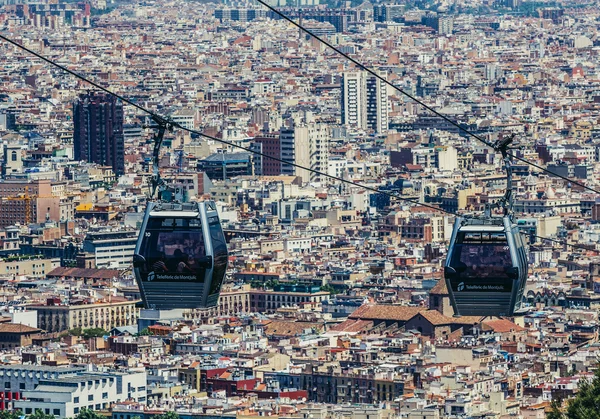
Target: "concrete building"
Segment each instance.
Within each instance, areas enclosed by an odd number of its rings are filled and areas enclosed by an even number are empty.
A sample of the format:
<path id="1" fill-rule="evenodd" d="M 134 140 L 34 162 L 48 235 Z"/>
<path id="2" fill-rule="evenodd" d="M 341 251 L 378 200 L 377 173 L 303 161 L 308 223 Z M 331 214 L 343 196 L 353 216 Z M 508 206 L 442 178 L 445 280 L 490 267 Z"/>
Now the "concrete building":
<path id="1" fill-rule="evenodd" d="M 367 75 L 366 84 L 367 82 L 367 95 L 366 99 L 367 115 L 367 127 L 377 133 L 387 133 L 389 123 L 388 114 L 389 106 L 387 85 L 379 79 L 371 75 Z M 380 75 L 385 78 L 385 73 Z"/>
<path id="2" fill-rule="evenodd" d="M 139 316 L 139 310 L 136 306 L 136 301 L 120 301 L 118 302 L 102 303 L 75 305 L 55 305 L 33 306 L 29 308 L 37 311 L 38 320 L 38 324 L 40 328 L 49 332 L 59 332 L 76 328 L 102 328 L 105 330 L 109 330 L 115 327 L 124 326 L 135 325 Z"/>
<path id="3" fill-rule="evenodd" d="M 47 220 L 60 221 L 60 198 L 52 195 L 52 183 L 48 180 L 38 180 L 31 182 L 24 180 L 6 180 L 0 183 L 0 227 L 4 227 L 13 225 L 17 223 L 25 224 L 36 223 L 41 223 Z"/>
<path id="4" fill-rule="evenodd" d="M 20 144 L 4 144 L 3 151 L 3 168 L 2 172 L 5 177 L 14 173 L 18 173 L 22 172 L 23 168 L 22 147 Z"/>
<path id="5" fill-rule="evenodd" d="M 320 291 L 319 286 L 290 286 L 280 285 L 272 291 L 268 290 L 251 290 L 251 312 L 273 312 L 284 306 L 296 306 L 305 303 L 319 303 L 329 298 L 330 292 Z"/>
<path id="6" fill-rule="evenodd" d="M 211 155 L 205 159 L 198 162 L 197 169 L 206 173 L 207 176 L 212 180 L 224 180 L 239 176 L 253 175 L 253 167 L 251 153 L 228 153 L 220 152 Z"/>
<path id="7" fill-rule="evenodd" d="M 128 400 L 134 401 L 142 404 L 146 404 L 146 372 L 140 372 L 122 373 L 113 372 L 109 373 L 82 373 L 70 376 L 64 376 L 51 380 L 41 380 L 34 390 L 27 390 L 22 393 L 26 400 L 19 400 L 14 402 L 14 408 L 20 410 L 27 415 L 33 413 L 37 410 L 62 418 L 73 417 L 85 408 L 96 411 L 108 409 L 111 404 Z"/>
<path id="8" fill-rule="evenodd" d="M 261 145 L 260 152 L 266 156 L 255 156 L 255 160 L 260 159 L 262 161 L 260 173 L 256 173 L 257 175 L 274 176 L 281 174 L 281 162 L 268 157 L 273 157 L 277 159 L 281 159 L 281 143 L 279 134 L 264 134 L 254 138 L 253 142 Z"/>
<path id="9" fill-rule="evenodd" d="M 119 232 L 108 232 L 88 233 L 83 242 L 83 252 L 94 255 L 95 261 L 95 267 L 102 268 L 110 268 L 123 269 L 130 266 L 133 256 L 137 239 L 137 231 L 121 231 Z"/>
<path id="10" fill-rule="evenodd" d="M 23 392 L 34 390 L 41 380 L 54 380 L 64 376 L 74 375 L 76 373 L 85 371 L 86 367 L 60 367 L 40 365 L 2 365 L 0 368 L 0 377 L 2 377 L 3 387 L 0 398 L 0 410 L 11 410 L 15 408 L 14 402 L 21 400 L 23 397 Z"/>
<path id="11" fill-rule="evenodd" d="M 347 72 L 342 75 L 342 95 L 341 99 L 342 117 L 342 123 L 361 129 L 369 129 L 379 133 L 383 133 L 387 132 L 389 123 L 388 116 L 389 103 L 388 96 L 387 85 L 379 79 L 363 71 L 356 72 Z M 385 74 L 380 75 L 385 78 Z"/>
<path id="12" fill-rule="evenodd" d="M 359 129 L 366 129 L 367 125 L 367 110 L 366 106 L 367 100 L 367 92 L 366 73 L 362 71 L 356 72 L 347 72 L 342 74 L 342 89 L 341 104 L 342 124 L 353 126 Z"/>
<path id="13" fill-rule="evenodd" d="M 82 95 L 73 103 L 74 136 L 73 134 L 74 155 L 75 159 L 111 166 L 117 175 L 123 175 L 125 170 L 124 161 L 123 104 L 112 96 L 101 93 L 88 93 Z"/>
<path id="14" fill-rule="evenodd" d="M 48 273 L 60 265 L 60 258 L 46 259 L 42 259 L 35 257 L 24 257 L 20 259 L 15 260 L 7 259 L 0 260 L 0 276 L 12 276 L 10 277 L 25 275 L 23 276 L 43 278 Z"/>
<path id="15" fill-rule="evenodd" d="M 281 159 L 294 164 L 310 168 L 323 173 L 327 173 L 328 167 L 330 129 L 326 124 L 308 123 L 299 122 L 301 123 L 294 123 L 292 127 L 281 130 L 280 138 L 281 154 Z M 282 162 L 281 167 L 281 174 L 285 175 L 300 176 L 303 182 L 316 182 L 325 180 L 323 176 Z"/>

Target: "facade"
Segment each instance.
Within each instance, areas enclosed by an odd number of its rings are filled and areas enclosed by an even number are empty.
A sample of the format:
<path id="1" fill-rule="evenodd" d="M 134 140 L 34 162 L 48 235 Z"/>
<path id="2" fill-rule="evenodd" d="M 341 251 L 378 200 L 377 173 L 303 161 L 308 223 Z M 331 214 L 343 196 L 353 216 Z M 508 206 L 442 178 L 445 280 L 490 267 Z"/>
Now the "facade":
<path id="1" fill-rule="evenodd" d="M 14 173 L 18 173 L 22 172 L 23 168 L 22 147 L 20 144 L 4 144 L 3 151 L 3 172 L 2 170 L 4 176 L 10 175 Z"/>
<path id="2" fill-rule="evenodd" d="M 123 111 L 123 104 L 111 96 L 101 93 L 89 93 L 80 96 L 73 104 L 74 133 L 73 137 L 74 147 L 74 159 L 111 166 L 117 176 L 125 173 L 124 158 Z"/>
<path id="3" fill-rule="evenodd" d="M 388 114 L 389 105 L 387 85 L 377 78 L 363 71 L 344 73 L 342 77 L 342 95 L 341 99 L 342 117 L 342 123 L 364 130 L 369 129 L 379 133 L 383 133 L 387 132 L 389 123 Z M 385 78 L 385 73 L 381 76 Z"/>
<path id="4" fill-rule="evenodd" d="M 254 138 L 253 142 L 261 145 L 261 152 L 266 156 L 256 156 L 255 159 L 262 159 L 261 171 L 260 175 L 267 176 L 276 176 L 281 174 L 281 162 L 267 157 L 273 157 L 277 159 L 281 159 L 281 143 L 279 134 L 264 134 Z"/>
<path id="5" fill-rule="evenodd" d="M 254 20 L 258 18 L 264 18 L 267 14 L 267 10 L 257 9 L 248 9 L 236 8 L 234 9 L 218 9 L 214 11 L 214 17 L 222 22 L 225 21 L 233 21 L 248 22 Z"/>
<path id="6" fill-rule="evenodd" d="M 223 316 L 234 316 L 251 312 L 251 291 L 250 286 L 246 285 L 238 289 L 232 290 L 224 289 L 219 296 L 218 304 L 216 307 L 208 309 L 190 310 L 184 313 L 184 317 L 189 320 L 201 320 Z"/>
<path id="7" fill-rule="evenodd" d="M 118 232 L 88 233 L 83 242 L 83 252 L 94 255 L 96 268 L 108 268 L 123 269 L 130 266 L 133 256 L 137 239 L 137 231 L 122 231 Z"/>
<path id="8" fill-rule="evenodd" d="M 20 180 L 6 180 L 0 183 L 0 227 L 10 226 L 18 223 L 22 224 L 41 223 L 47 220 L 59 221 L 61 219 L 60 214 L 60 198 L 52 195 L 52 183 L 48 180 L 38 180 L 34 181 Z"/>
<path id="9" fill-rule="evenodd" d="M 40 329 L 22 324 L 10 323 L 0 323 L 0 348 L 4 349 L 14 349 L 31 345 L 33 337 L 39 333 Z"/>
<path id="10" fill-rule="evenodd" d="M 389 123 L 388 114 L 389 107 L 387 85 L 377 78 L 371 75 L 367 75 L 367 95 L 366 99 L 367 115 L 367 127 L 379 134 L 387 132 Z M 386 75 L 382 73 L 382 77 L 386 78 Z"/>
<path id="11" fill-rule="evenodd" d="M 111 404 L 128 400 L 146 404 L 146 372 L 119 373 L 113 372 L 111 373 L 82 373 L 70 376 L 65 376 L 51 380 L 41 380 L 34 390 L 27 390 L 23 392 L 24 400 L 14 401 L 14 407 L 27 415 L 33 413 L 37 410 L 62 418 L 75 417 L 83 408 L 98 411 L 108 409 Z"/>
<path id="12" fill-rule="evenodd" d="M 320 303 L 329 298 L 330 293 L 323 291 L 317 286 L 279 286 L 274 290 L 251 290 L 250 293 L 251 312 L 271 313 L 282 307 L 298 306 L 307 303 Z"/>
<path id="13" fill-rule="evenodd" d="M 60 367 L 40 365 L 2 365 L 0 368 L 0 375 L 3 379 L 0 383 L 3 382 L 3 390 L 0 394 L 0 410 L 11 410 L 15 408 L 14 403 L 22 399 L 24 391 L 29 391 L 34 390 L 41 380 L 53 380 L 85 371 L 85 367 Z"/>
<path id="14" fill-rule="evenodd" d="M 76 328 L 102 328 L 105 330 L 109 330 L 115 327 L 135 325 L 139 316 L 139 310 L 136 306 L 136 301 L 117 302 L 76 305 L 56 305 L 32 306 L 31 309 L 36 310 L 38 318 L 38 326 L 42 329 L 48 332 L 59 332 Z"/>
<path id="15" fill-rule="evenodd" d="M 367 92 L 366 73 L 362 71 L 356 72 L 347 72 L 342 75 L 342 89 L 341 104 L 342 124 L 350 125 L 359 129 L 366 129 L 367 125 L 367 110 L 366 106 L 367 100 Z"/>
<path id="16" fill-rule="evenodd" d="M 324 124 L 308 123 L 293 124 L 291 128 L 282 129 L 280 135 L 281 155 L 281 159 L 285 161 L 316 170 L 327 174 L 328 164 L 330 130 L 328 126 Z M 324 181 L 324 178 L 318 174 L 290 165 L 283 163 L 281 165 L 281 174 L 301 177 L 303 182 L 311 182 Z"/>
<path id="17" fill-rule="evenodd" d="M 54 269 L 60 266 L 60 258 L 48 259 L 42 259 L 35 257 L 31 258 L 25 258 L 17 260 L 8 260 L 6 259 L 0 260 L 0 275 L 11 276 L 26 276 L 30 277 L 43 278 Z"/>
<path id="18" fill-rule="evenodd" d="M 224 180 L 239 176 L 253 175 L 253 171 L 252 156 L 248 153 L 226 153 L 220 152 L 212 155 L 203 160 L 199 161 L 197 167 L 199 171 L 203 171 L 212 180 Z"/>

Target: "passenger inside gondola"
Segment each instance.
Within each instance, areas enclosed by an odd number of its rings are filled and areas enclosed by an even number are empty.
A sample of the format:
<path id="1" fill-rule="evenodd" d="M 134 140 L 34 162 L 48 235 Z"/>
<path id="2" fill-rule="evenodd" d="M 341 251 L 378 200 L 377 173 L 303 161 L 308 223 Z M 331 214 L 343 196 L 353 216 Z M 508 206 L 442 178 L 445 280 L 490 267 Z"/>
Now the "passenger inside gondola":
<path id="1" fill-rule="evenodd" d="M 509 278 L 508 271 L 513 266 L 509 248 L 506 242 L 502 243 L 497 241 L 491 243 L 489 236 L 483 238 L 478 234 L 477 238 L 472 235 L 466 237 L 457 244 L 454 250 L 454 254 L 452 266 L 461 278 L 495 278 L 500 279 Z"/>
<path id="2" fill-rule="evenodd" d="M 147 275 L 152 272 L 152 279 L 157 280 L 156 274 L 194 274 L 198 280 L 203 279 L 206 271 L 206 266 L 202 263 L 206 256 L 203 238 L 201 229 L 188 231 L 162 231 L 154 232 L 150 230 L 146 234 L 143 246 L 149 255 L 141 272 L 145 278 L 151 279 Z M 160 280 L 168 280 L 168 277 L 164 277 Z"/>
<path id="3" fill-rule="evenodd" d="M 151 264 L 151 270 L 155 273 L 161 273 L 168 272 L 168 269 L 164 261 L 165 259 L 164 252 L 155 251 L 152 256 L 152 257 L 149 261 Z"/>

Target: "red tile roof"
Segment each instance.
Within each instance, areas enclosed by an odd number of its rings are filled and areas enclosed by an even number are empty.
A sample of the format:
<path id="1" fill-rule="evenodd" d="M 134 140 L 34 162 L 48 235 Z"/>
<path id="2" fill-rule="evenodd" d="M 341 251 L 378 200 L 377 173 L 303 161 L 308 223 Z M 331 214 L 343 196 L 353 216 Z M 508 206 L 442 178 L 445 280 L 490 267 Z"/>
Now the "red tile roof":
<path id="1" fill-rule="evenodd" d="M 427 310 L 425 307 L 412 307 L 396 305 L 374 304 L 364 304 L 352 313 L 349 317 L 349 319 L 365 320 L 380 320 L 403 321 L 405 322 L 412 318 L 417 313 Z"/>
<path id="2" fill-rule="evenodd" d="M 522 327 L 506 319 L 499 319 L 497 320 L 493 320 L 483 321 L 483 325 L 487 326 L 490 329 L 497 333 L 518 332 L 526 330 Z"/>
<path id="3" fill-rule="evenodd" d="M 36 333 L 41 331 L 41 329 L 31 327 L 26 325 L 13 323 L 0 323 L 0 333 Z"/>
<path id="4" fill-rule="evenodd" d="M 110 279 L 120 277 L 121 271 L 114 269 L 94 269 L 90 268 L 86 269 L 82 268 L 77 268 L 57 267 L 47 274 L 47 277 L 71 277 L 80 278 L 103 279 Z"/>
<path id="5" fill-rule="evenodd" d="M 373 325 L 373 321 L 361 320 L 348 319 L 343 322 L 334 326 L 330 330 L 332 331 L 343 332 L 347 332 L 351 333 L 354 332 L 359 332 L 370 329 Z"/>
<path id="6" fill-rule="evenodd" d="M 436 284 L 430 291 L 430 295 L 440 295 L 444 296 L 449 295 L 449 293 L 447 287 L 446 282 L 444 279 L 440 279 Z"/>

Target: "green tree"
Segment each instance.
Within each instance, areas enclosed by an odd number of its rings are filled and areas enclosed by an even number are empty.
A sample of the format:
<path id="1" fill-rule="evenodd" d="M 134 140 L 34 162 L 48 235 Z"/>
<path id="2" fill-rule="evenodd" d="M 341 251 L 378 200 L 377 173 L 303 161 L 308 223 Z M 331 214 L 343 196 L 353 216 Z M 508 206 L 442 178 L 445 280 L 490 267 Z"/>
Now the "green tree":
<path id="1" fill-rule="evenodd" d="M 82 328 L 78 327 L 76 328 L 72 328 L 74 329 L 69 330 L 69 334 L 72 336 L 82 336 Z"/>
<path id="2" fill-rule="evenodd" d="M 174 412 L 170 411 L 154 417 L 154 419 L 178 419 L 180 418 L 178 414 Z"/>
<path id="3" fill-rule="evenodd" d="M 56 419 L 54 415 L 45 413 L 41 410 L 40 409 L 36 409 L 35 413 L 32 414 L 27 416 L 27 419 Z"/>
<path id="4" fill-rule="evenodd" d="M 4 411 L 0 411 L 0 419 L 19 419 L 19 418 L 21 415 L 21 411 L 14 411 L 2 410 Z"/>
<path id="5" fill-rule="evenodd" d="M 151 336 L 154 334 L 148 329 L 150 328 L 144 328 L 136 335 L 139 336 Z"/>
<path id="6" fill-rule="evenodd" d="M 101 337 L 107 334 L 107 333 L 104 329 L 100 328 L 91 328 L 83 330 L 83 337 L 87 339 L 95 337 Z"/>
<path id="7" fill-rule="evenodd" d="M 558 400 L 553 400 L 551 407 L 551 411 L 547 416 L 548 419 L 581 419 L 594 418 L 598 417 L 598 406 L 600 406 L 600 368 L 596 370 L 594 377 L 591 382 L 583 378 L 579 384 L 579 391 L 576 396 L 568 401 L 565 410 L 561 409 L 562 403 Z"/>
<path id="8" fill-rule="evenodd" d="M 84 408 L 76 415 L 75 419 L 103 419 L 105 418 L 101 415 L 90 409 Z"/>
<path id="9" fill-rule="evenodd" d="M 328 292 L 332 295 L 335 295 L 337 292 L 333 286 L 329 284 L 327 284 L 320 287 L 320 291 Z"/>
<path id="10" fill-rule="evenodd" d="M 551 408 L 552 410 L 547 414 L 546 418 L 549 419 L 563 419 L 564 415 L 562 411 L 562 403 L 560 399 L 554 398 L 551 403 Z"/>

